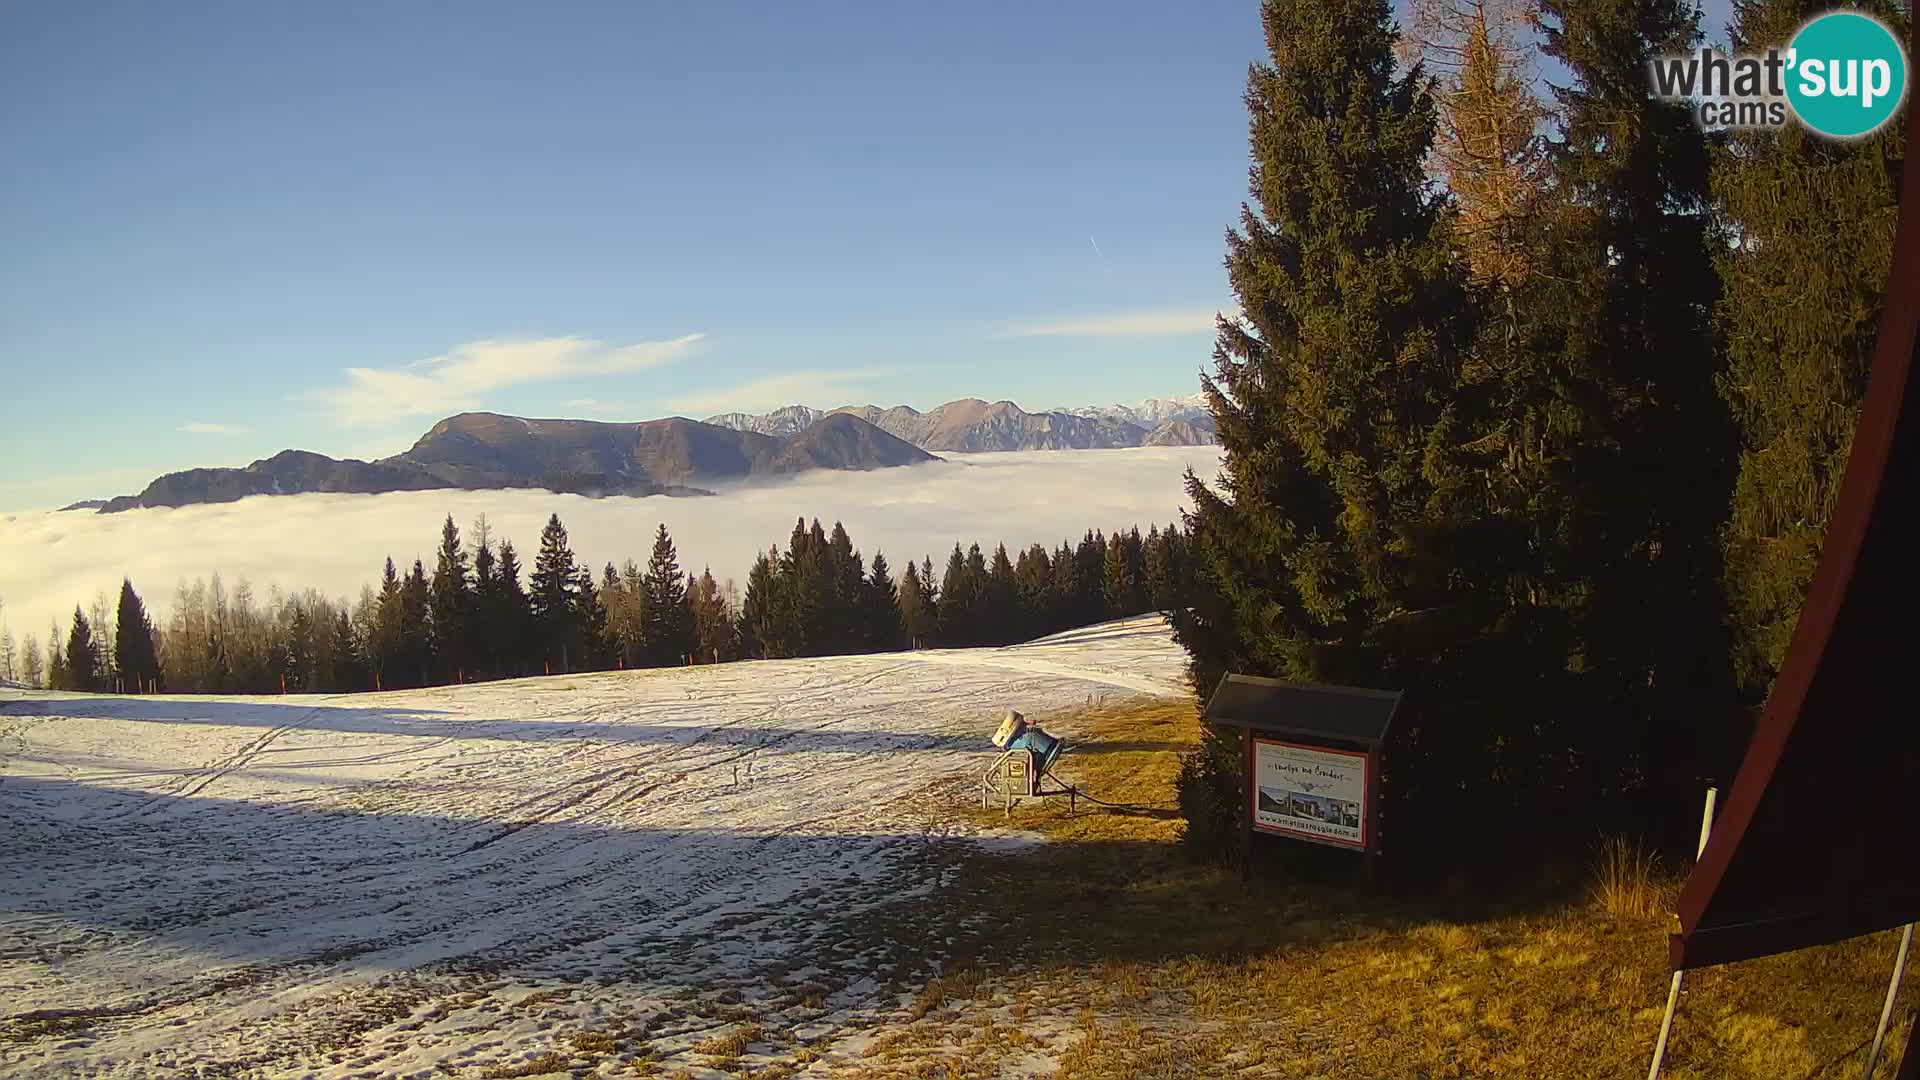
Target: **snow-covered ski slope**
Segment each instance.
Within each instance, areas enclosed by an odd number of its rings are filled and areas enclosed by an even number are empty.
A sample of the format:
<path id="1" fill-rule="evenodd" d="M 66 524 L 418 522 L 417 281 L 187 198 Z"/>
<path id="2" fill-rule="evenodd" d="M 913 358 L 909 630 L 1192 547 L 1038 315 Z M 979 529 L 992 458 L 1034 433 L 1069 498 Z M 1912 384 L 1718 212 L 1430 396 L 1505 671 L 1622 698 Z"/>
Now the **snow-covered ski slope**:
<path id="1" fill-rule="evenodd" d="M 1095 699 L 1183 693 L 1182 657 L 1157 616 L 1077 630 L 1026 645 L 540 678 L 430 690 L 344 696 L 126 698 L 0 690 L 0 1075 L 154 1076 L 202 1070 L 245 1076 L 447 1076 L 526 1061 L 590 1030 L 644 1031 L 652 1050 L 677 1068 L 704 1060 L 689 1048 L 749 1014 L 829 1050 L 833 1030 L 892 1000 L 882 985 L 930 973 L 892 970 L 858 930 L 859 915 L 936 887 L 926 851 L 955 841 L 928 829 L 928 792 L 952 789 L 987 761 L 999 709 L 1045 712 Z M 931 911 L 927 933 L 968 933 Z M 622 1068 L 618 1053 L 595 1068 Z"/>

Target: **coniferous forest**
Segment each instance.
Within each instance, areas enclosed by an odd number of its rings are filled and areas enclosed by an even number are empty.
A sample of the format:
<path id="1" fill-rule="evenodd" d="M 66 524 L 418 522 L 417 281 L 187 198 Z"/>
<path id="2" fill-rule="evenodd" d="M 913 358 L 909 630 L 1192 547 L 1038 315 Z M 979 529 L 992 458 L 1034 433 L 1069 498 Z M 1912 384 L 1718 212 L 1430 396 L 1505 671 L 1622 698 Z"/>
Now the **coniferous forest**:
<path id="1" fill-rule="evenodd" d="M 379 579 L 348 604 L 310 590 L 259 597 L 244 580 L 230 589 L 218 577 L 178 585 L 167 622 L 156 625 L 130 581 L 123 582 L 115 610 L 76 608 L 65 630 L 54 627 L 44 661 L 34 639 L 14 668 L 30 686 L 131 693 L 300 693 L 412 688 L 522 676 L 930 648 L 1007 645 L 1105 619 L 1171 609 L 1184 590 L 1190 565 L 1185 534 L 1177 525 L 1085 534 L 1077 543 L 1029 547 L 1017 555 L 956 545 L 940 571 L 929 556 L 896 572 L 877 551 L 869 564 L 843 526 L 798 520 L 783 552 L 777 543 L 756 560 L 744 589 L 685 564 L 664 524 L 657 527 L 643 562 L 606 563 L 598 572 L 578 559 L 557 514 L 543 528 L 529 566 L 510 539 L 494 537 L 483 516 L 464 537 L 450 516 L 442 526 L 432 562 L 386 560 Z"/>
<path id="2" fill-rule="evenodd" d="M 1415 0 L 1403 30 L 1386 0 L 1266 0 L 1261 15 L 1270 57 L 1248 76 L 1252 197 L 1227 239 L 1227 270 L 1242 313 L 1221 320 L 1207 392 L 1225 451 L 1224 479 L 1189 477 L 1195 593 L 1174 620 L 1202 695 L 1229 669 L 1311 682 L 1405 689 L 1407 702 L 1388 762 L 1386 842 L 1403 852 L 1538 829 L 1636 831 L 1690 846 L 1704 786 L 1731 776 L 1802 604 L 1855 425 L 1891 259 L 1904 119 L 1856 142 L 1827 141 L 1803 129 L 1703 131 L 1685 106 L 1650 97 L 1648 61 L 1699 47 L 1702 12 L 1683 0 Z M 1244 807 L 1238 746 L 1211 736 L 1183 771 L 1182 808 L 1199 848 L 1228 851 Z M 1733 6 L 1736 50 L 1782 43 L 1821 6 L 1800 0 L 1745 0 Z M 1909 36 L 1910 11 L 1874 1 L 1863 8 Z M 1563 70 L 1535 75 L 1538 48 Z"/>

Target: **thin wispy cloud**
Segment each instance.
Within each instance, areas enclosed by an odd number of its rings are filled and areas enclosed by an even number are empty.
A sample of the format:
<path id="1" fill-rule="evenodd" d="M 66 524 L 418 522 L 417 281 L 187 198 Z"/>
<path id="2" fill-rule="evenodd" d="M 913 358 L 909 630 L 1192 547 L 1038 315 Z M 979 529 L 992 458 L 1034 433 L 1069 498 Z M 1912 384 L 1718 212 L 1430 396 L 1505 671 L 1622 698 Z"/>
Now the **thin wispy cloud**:
<path id="1" fill-rule="evenodd" d="M 1183 309 L 1114 313 L 1062 318 L 1052 321 L 1012 325 L 1001 331 L 1001 337 L 1064 337 L 1143 338 L 1178 336 L 1213 331 L 1219 310 L 1210 308 Z"/>
<path id="2" fill-rule="evenodd" d="M 858 394 L 858 387 L 875 378 L 892 373 L 886 369 L 864 368 L 832 371 L 815 370 L 794 372 L 764 377 L 730 387 L 692 393 L 671 399 L 667 404 L 672 410 L 695 417 L 728 412 L 762 412 L 794 404 L 831 408 L 847 404 L 850 395 Z"/>
<path id="3" fill-rule="evenodd" d="M 242 434 L 248 432 L 249 428 L 243 425 L 203 422 L 190 422 L 178 426 L 176 430 L 183 433 L 213 435 L 227 435 Z"/>
<path id="4" fill-rule="evenodd" d="M 396 368 L 348 368 L 342 384 L 297 395 L 301 399 L 326 403 L 341 423 L 359 425 L 377 424 L 414 416 L 443 416 L 450 412 L 484 407 L 486 393 L 515 385 L 572 378 L 624 374 L 661 366 L 682 357 L 706 336 L 695 333 L 667 340 L 618 345 L 576 337 L 517 340 L 485 340 L 460 345 L 444 354 Z"/>

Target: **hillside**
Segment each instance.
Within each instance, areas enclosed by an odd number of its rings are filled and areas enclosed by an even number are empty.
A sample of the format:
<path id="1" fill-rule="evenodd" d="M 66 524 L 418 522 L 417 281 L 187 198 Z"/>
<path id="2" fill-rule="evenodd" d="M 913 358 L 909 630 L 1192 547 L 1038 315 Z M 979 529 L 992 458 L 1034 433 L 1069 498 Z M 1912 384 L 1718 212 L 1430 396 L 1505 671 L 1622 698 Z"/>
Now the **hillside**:
<path id="1" fill-rule="evenodd" d="M 1648 906 L 1612 912 L 1576 887 L 1396 895 L 1350 889 L 1351 866 L 1305 862 L 1250 882 L 1190 860 L 1179 847 L 1172 778 L 1199 731 L 1179 652 L 1156 617 L 1096 625 L 1020 646 L 547 677 L 422 691 L 336 696 L 122 698 L 0 689 L 0 986 L 0 1075 L 110 1077 L 602 1076 L 1133 1080 L 1140 1077 L 1588 1077 L 1641 1075 L 1665 999 L 1668 878 L 1631 882 Z M 1666 1075 L 1762 1079 L 1856 1074 L 1898 935 L 1884 935 L 1689 976 Z M 1067 738 L 1061 772 L 1118 807 L 1030 803 L 982 810 L 977 786 L 999 710 L 1011 705 Z"/>
<path id="2" fill-rule="evenodd" d="M 983 767 L 1000 709 L 1059 710 L 1091 700 L 1181 694 L 1181 655 L 1156 617 L 1009 648 L 910 653 L 539 678 L 436 690 L 333 697 L 129 698 L 0 690 L 0 895 L 1 1075 L 61 1072 L 103 1077 L 172 1074 L 473 1076 L 586 1049 L 616 1065 L 640 1054 L 693 1067 L 777 1037 L 823 1040 L 896 1004 L 890 981 L 925 981 L 940 963 L 935 953 L 893 956 L 865 916 L 932 889 L 973 828 L 944 840 L 925 831 L 928 786 Z M 968 934 L 956 909 L 919 918 L 934 941 Z M 716 1040 L 749 1021 L 760 1031 L 723 1050 Z"/>
<path id="3" fill-rule="evenodd" d="M 791 474 L 812 469 L 860 470 L 916 464 L 936 459 L 929 454 L 852 418 L 812 423 L 782 438 L 674 417 L 630 425 L 580 420 L 529 419 L 489 413 L 463 413 L 439 422 L 404 453 L 375 461 L 337 460 L 312 452 L 289 450 L 241 468 L 202 468 L 162 475 L 139 494 L 108 500 L 100 511 L 234 501 L 248 496 L 310 492 L 377 493 L 408 490 L 534 488 L 589 495 L 705 495 L 699 484 Z"/>

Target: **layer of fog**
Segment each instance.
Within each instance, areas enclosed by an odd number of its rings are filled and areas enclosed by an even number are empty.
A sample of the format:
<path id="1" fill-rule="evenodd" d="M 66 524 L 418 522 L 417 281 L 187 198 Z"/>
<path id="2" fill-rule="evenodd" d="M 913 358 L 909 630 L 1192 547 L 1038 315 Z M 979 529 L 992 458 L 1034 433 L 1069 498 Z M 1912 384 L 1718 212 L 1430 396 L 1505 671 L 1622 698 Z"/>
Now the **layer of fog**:
<path id="1" fill-rule="evenodd" d="M 450 513 L 468 541 L 474 518 L 485 513 L 496 539 L 511 538 L 529 571 L 547 515 L 559 513 L 577 555 L 598 572 L 608 560 L 646 562 L 656 525 L 664 521 L 676 541 L 683 567 L 744 581 L 755 552 L 786 542 L 797 516 L 842 521 L 866 557 L 883 551 L 897 576 L 907 558 L 932 557 L 937 573 L 953 544 L 1055 545 L 1086 531 L 1168 523 L 1188 504 L 1182 478 L 1188 467 L 1210 481 L 1219 469 L 1218 447 L 943 455 L 945 462 L 860 473 L 818 471 L 781 483 L 740 488 L 701 498 L 590 498 L 539 491 L 441 491 L 362 495 L 261 496 L 224 504 L 97 514 L 87 511 L 0 514 L 0 617 L 20 641 L 30 632 L 45 640 L 51 621 L 66 625 L 76 604 L 90 610 L 98 592 L 116 593 L 122 577 L 131 578 L 159 622 L 170 608 L 177 583 L 219 573 L 230 590 L 244 577 L 263 599 L 272 587 L 354 598 L 364 584 L 375 584 L 389 554 L 403 570 L 417 556 L 432 570 L 441 521 Z"/>

